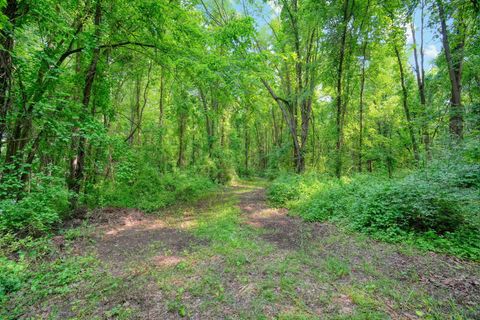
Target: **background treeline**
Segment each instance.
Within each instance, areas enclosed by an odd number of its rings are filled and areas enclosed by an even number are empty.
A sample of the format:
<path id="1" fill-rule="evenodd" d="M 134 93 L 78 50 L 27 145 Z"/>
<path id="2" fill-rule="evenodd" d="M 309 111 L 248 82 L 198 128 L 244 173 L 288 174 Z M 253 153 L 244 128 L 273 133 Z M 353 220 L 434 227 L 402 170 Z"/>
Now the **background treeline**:
<path id="1" fill-rule="evenodd" d="M 128 2 L 116 0 L 2 0 L 0 20 L 2 48 L 0 52 L 0 232 L 43 233 L 63 219 L 82 210 L 71 210 L 86 206 L 132 206 L 151 211 L 180 200 L 191 200 L 236 176 L 263 175 L 273 178 L 284 172 L 315 172 L 338 178 L 367 171 L 372 182 L 374 176 L 397 177 L 446 173 L 447 179 L 436 179 L 439 190 L 453 179 L 463 179 L 462 173 L 478 173 L 480 114 L 480 69 L 479 4 L 472 0 L 427 0 L 413 1 L 347 0 L 337 1 L 295 0 L 226 2 L 221 0 L 197 1 L 138 0 Z M 460 185 L 448 190 L 462 194 L 457 201 L 431 205 L 421 213 L 455 221 L 446 228 L 427 222 L 404 230 L 452 232 L 468 224 L 468 229 L 478 225 L 478 174 L 466 193 Z M 433 63 L 426 63 L 424 36 L 429 29 L 443 46 Z M 424 178 L 424 188 L 407 198 L 413 203 L 426 193 L 437 200 L 429 187 L 429 180 Z M 407 178 L 396 185 L 392 198 L 417 183 Z M 467 200 L 470 210 L 456 210 Z M 398 214 L 411 210 L 404 207 Z"/>

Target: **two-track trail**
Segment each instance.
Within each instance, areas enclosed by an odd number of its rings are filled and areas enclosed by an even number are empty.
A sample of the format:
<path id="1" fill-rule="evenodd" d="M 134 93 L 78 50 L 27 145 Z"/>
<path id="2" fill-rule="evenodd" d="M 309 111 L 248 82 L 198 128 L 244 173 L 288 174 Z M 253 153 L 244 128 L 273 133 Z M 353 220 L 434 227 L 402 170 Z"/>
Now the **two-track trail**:
<path id="1" fill-rule="evenodd" d="M 480 269 L 478 264 L 432 253 L 422 253 L 404 246 L 381 243 L 364 236 L 347 232 L 329 223 L 309 223 L 288 215 L 287 210 L 270 208 L 267 203 L 264 188 L 258 184 L 245 182 L 226 188 L 191 205 L 182 205 L 150 215 L 131 209 L 105 209 L 94 212 L 90 220 L 89 235 L 70 245 L 69 254 L 91 258 L 92 262 L 82 272 L 88 274 L 64 293 L 47 295 L 28 308 L 22 317 L 90 319 L 94 318 L 149 319 L 399 319 L 441 318 L 445 315 L 472 318 L 480 317 Z"/>

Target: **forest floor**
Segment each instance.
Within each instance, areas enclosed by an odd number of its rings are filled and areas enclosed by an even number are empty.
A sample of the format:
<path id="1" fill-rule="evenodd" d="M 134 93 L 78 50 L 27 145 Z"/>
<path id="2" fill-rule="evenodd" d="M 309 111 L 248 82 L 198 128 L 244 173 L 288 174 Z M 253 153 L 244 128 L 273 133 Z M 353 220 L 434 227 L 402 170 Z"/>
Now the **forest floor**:
<path id="1" fill-rule="evenodd" d="M 447 256 L 417 251 L 409 247 L 378 242 L 361 235 L 345 231 L 329 223 L 309 223 L 287 215 L 287 210 L 269 208 L 261 182 L 241 182 L 189 205 L 179 205 L 152 215 L 131 209 L 104 209 L 93 212 L 89 221 L 54 239 L 57 250 L 51 261 L 34 266 L 46 274 L 44 278 L 32 283 L 32 289 L 19 291 L 7 303 L 7 307 L 15 318 L 138 319 L 383 319 L 448 319 L 480 318 L 480 264 Z"/>

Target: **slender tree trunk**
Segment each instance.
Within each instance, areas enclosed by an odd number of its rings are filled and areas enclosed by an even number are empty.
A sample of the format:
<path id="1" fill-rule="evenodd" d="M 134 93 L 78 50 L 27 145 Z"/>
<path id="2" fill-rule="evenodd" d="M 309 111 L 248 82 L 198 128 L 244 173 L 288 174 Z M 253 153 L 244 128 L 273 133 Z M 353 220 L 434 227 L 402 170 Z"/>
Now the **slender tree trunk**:
<path id="1" fill-rule="evenodd" d="M 343 82 L 344 60 L 346 48 L 346 42 L 348 26 L 348 21 L 350 20 L 349 5 L 349 0 L 345 0 L 343 8 L 343 13 L 342 30 L 340 42 L 339 61 L 337 69 L 336 100 L 336 156 L 335 173 L 338 178 L 340 178 L 342 173 L 342 160 L 343 138 L 343 112 L 344 114 L 342 91 Z"/>
<path id="2" fill-rule="evenodd" d="M 419 162 L 419 154 L 418 147 L 414 130 L 413 123 L 408 104 L 408 92 L 405 83 L 405 78 L 402 60 L 397 45 L 395 45 L 394 48 L 398 63 L 399 67 L 401 84 L 402 90 L 402 101 L 407 123 L 408 130 L 410 135 L 416 166 Z"/>
<path id="3" fill-rule="evenodd" d="M 14 33 L 17 15 L 18 15 L 18 4 L 16 0 L 8 0 L 5 7 L 3 8 L 2 13 L 6 18 L 10 25 L 9 27 L 3 26 L 0 30 L 0 36 L 2 48 L 0 51 L 0 154 L 1 154 L 4 136 L 6 128 L 6 119 L 11 103 L 10 91 L 12 78 L 13 65 L 12 54 L 14 47 Z"/>
<path id="4" fill-rule="evenodd" d="M 165 100 L 164 96 L 165 86 L 165 81 L 164 70 L 162 66 L 160 69 L 160 79 L 159 98 L 159 114 L 158 123 L 160 128 L 164 127 L 163 126 L 164 106 Z"/>
<path id="5" fill-rule="evenodd" d="M 205 93 L 201 87 L 199 87 L 199 91 L 201 100 L 203 106 L 205 119 L 205 123 L 207 136 L 207 145 L 208 149 L 209 157 L 212 157 L 214 134 L 213 126 L 214 126 L 213 122 L 209 114 L 209 111 L 207 97 Z"/>
<path id="6" fill-rule="evenodd" d="M 140 103 L 141 81 L 141 77 L 137 74 L 135 81 L 134 88 L 134 100 L 131 106 L 130 115 L 130 132 L 127 139 L 128 143 L 132 146 L 135 140 L 136 133 L 140 122 Z"/>
<path id="7" fill-rule="evenodd" d="M 364 96 L 365 80 L 366 54 L 367 42 L 365 39 L 362 49 L 362 57 L 363 55 L 362 66 L 361 79 L 360 90 L 359 113 L 359 140 L 358 163 L 358 172 L 362 172 L 362 166 L 363 146 L 363 135 L 364 127 L 363 129 L 364 118 L 363 120 L 364 114 Z"/>
<path id="8" fill-rule="evenodd" d="M 245 173 L 248 174 L 249 164 L 249 154 L 250 140 L 247 123 L 245 123 L 244 132 L 244 147 L 245 157 L 244 161 L 245 169 Z"/>
<path id="9" fill-rule="evenodd" d="M 447 19 L 442 0 L 438 0 L 436 1 L 438 9 L 441 27 L 442 42 L 446 59 L 451 86 L 450 113 L 450 132 L 455 138 L 460 139 L 463 137 L 463 110 L 461 102 L 461 80 L 463 57 L 463 50 L 464 44 L 463 40 L 454 48 L 456 52 L 452 52 L 450 45 L 447 27 Z"/>
<path id="10" fill-rule="evenodd" d="M 97 65 L 99 60 L 100 54 L 99 40 L 100 36 L 100 28 L 102 13 L 101 0 L 97 0 L 94 19 L 95 31 L 96 45 L 92 53 L 92 59 L 87 70 L 82 100 L 83 112 L 81 113 L 80 120 L 82 121 L 86 120 L 86 115 L 89 114 L 88 108 L 91 97 L 92 88 L 97 70 Z M 69 190 L 74 192 L 75 196 L 71 200 L 72 207 L 76 206 L 81 187 L 81 183 L 84 177 L 84 173 L 85 153 L 87 140 L 84 134 L 81 134 L 78 140 L 78 143 L 74 151 L 76 155 L 71 159 L 70 166 L 70 173 L 68 181 L 68 186 Z"/>
<path id="11" fill-rule="evenodd" d="M 417 82 L 422 113 L 423 117 L 422 122 L 422 130 L 423 140 L 425 152 L 427 159 L 431 159 L 430 144 L 430 139 L 428 127 L 426 104 L 425 84 L 424 79 L 425 72 L 424 71 L 424 52 L 423 48 L 424 30 L 424 14 L 423 12 L 424 8 L 424 4 L 423 0 L 421 2 L 421 27 L 420 50 L 420 64 L 418 57 L 416 36 L 415 31 L 415 27 L 412 19 L 411 23 L 411 27 L 413 43 L 414 55 L 415 67 L 415 71 Z"/>
<path id="12" fill-rule="evenodd" d="M 276 146 L 280 146 L 279 135 L 279 129 L 275 113 L 273 106 L 271 109 L 272 120 L 273 122 L 273 144 Z"/>
<path id="13" fill-rule="evenodd" d="M 186 117 L 183 113 L 179 115 L 179 121 L 178 136 L 179 142 L 178 153 L 177 166 L 181 168 L 182 167 L 184 166 L 185 162 L 185 143 L 184 139 L 185 137 L 186 121 Z"/>
<path id="14" fill-rule="evenodd" d="M 160 69 L 160 76 L 159 99 L 159 103 L 158 108 L 159 106 L 158 126 L 159 130 L 158 145 L 159 154 L 158 161 L 160 169 L 163 171 L 164 155 L 163 147 L 165 130 L 164 129 L 164 120 L 165 98 L 165 78 L 164 69 L 162 66 Z"/>

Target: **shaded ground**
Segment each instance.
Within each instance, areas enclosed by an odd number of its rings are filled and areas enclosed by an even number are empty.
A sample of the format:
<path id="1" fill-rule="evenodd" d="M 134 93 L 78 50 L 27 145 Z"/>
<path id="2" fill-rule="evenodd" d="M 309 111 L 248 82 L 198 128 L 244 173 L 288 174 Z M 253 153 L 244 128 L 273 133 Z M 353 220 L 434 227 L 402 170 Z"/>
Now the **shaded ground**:
<path id="1" fill-rule="evenodd" d="M 66 256 L 90 257 L 92 261 L 79 269 L 80 276 L 63 290 L 38 297 L 28 292 L 22 292 L 13 298 L 9 305 L 24 304 L 18 318 L 143 319 L 410 319 L 432 318 L 480 319 L 480 268 L 478 264 L 436 254 L 419 252 L 407 247 L 376 242 L 364 236 L 347 233 L 331 224 L 307 223 L 288 215 L 286 210 L 269 208 L 266 202 L 264 189 L 252 183 L 230 188 L 194 204 L 179 206 L 154 215 L 146 215 L 136 210 L 108 209 L 94 213 L 93 226 L 81 232 L 79 237 L 72 242 L 58 240 Z"/>

